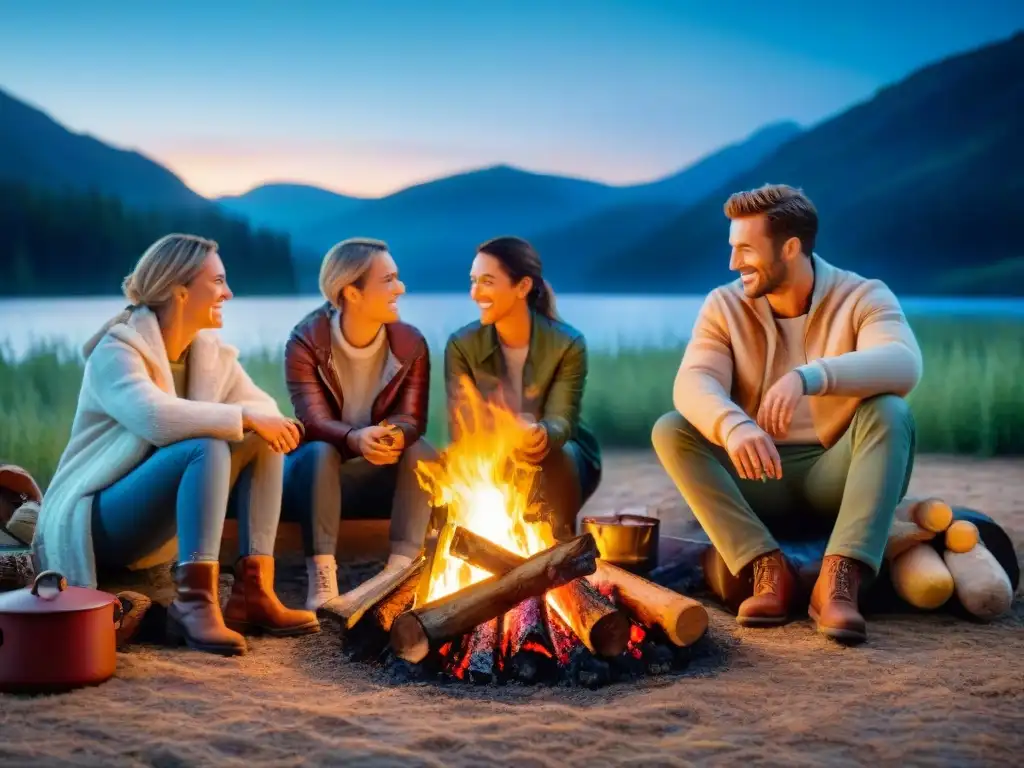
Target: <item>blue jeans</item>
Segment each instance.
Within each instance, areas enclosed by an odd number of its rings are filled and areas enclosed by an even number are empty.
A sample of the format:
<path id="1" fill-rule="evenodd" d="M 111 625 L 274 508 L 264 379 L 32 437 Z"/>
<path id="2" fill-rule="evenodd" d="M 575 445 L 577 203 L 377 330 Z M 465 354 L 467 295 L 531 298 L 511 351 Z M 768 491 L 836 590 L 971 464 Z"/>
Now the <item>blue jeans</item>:
<path id="1" fill-rule="evenodd" d="M 230 503 L 238 514 L 240 555 L 273 555 L 280 513 L 284 456 L 273 452 L 259 436 L 250 434 L 237 444 L 211 438 L 194 438 L 157 449 L 130 473 L 94 496 L 92 516 L 92 534 L 94 551 L 98 567 L 121 568 L 156 551 L 178 535 L 178 562 L 218 561 L 224 521 Z"/>
<path id="2" fill-rule="evenodd" d="M 428 494 L 420 488 L 414 471 L 418 461 L 437 460 L 438 454 L 422 437 L 404 450 L 399 461 L 394 465 L 376 466 L 359 457 L 343 461 L 338 451 L 329 443 L 318 441 L 304 443 L 285 460 L 284 503 L 289 518 L 297 518 L 301 524 L 306 556 L 335 554 L 341 516 L 354 510 L 354 517 L 391 518 L 390 537 L 391 553 L 414 557 L 420 552 L 431 512 Z"/>

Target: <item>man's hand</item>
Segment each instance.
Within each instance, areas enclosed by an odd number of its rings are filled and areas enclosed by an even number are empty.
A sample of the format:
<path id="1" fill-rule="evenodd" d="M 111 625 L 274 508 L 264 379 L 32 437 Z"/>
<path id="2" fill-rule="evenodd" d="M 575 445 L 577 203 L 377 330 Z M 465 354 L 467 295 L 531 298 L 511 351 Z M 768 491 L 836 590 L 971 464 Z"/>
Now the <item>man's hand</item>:
<path id="1" fill-rule="evenodd" d="M 803 381 L 800 375 L 794 371 L 790 371 L 772 385 L 762 399 L 757 416 L 757 424 L 769 434 L 776 438 L 784 438 L 787 434 L 796 407 L 800 399 L 804 396 Z"/>
<path id="2" fill-rule="evenodd" d="M 280 453 L 289 453 L 298 447 L 301 437 L 300 430 L 293 420 L 279 415 L 272 415 L 246 408 L 242 412 L 243 420 L 243 430 L 251 430 L 261 437 L 270 447 L 274 451 Z"/>
<path id="3" fill-rule="evenodd" d="M 382 466 L 396 463 L 399 459 L 404 445 L 404 437 L 396 427 L 379 425 L 354 430 L 348 434 L 347 440 L 350 448 L 372 464 Z M 400 436 L 396 439 L 396 433 Z"/>
<path id="4" fill-rule="evenodd" d="M 763 475 L 775 479 L 782 479 L 782 465 L 781 458 L 771 437 L 754 423 L 746 422 L 734 428 L 729 434 L 725 448 L 740 477 L 747 480 L 761 480 Z"/>

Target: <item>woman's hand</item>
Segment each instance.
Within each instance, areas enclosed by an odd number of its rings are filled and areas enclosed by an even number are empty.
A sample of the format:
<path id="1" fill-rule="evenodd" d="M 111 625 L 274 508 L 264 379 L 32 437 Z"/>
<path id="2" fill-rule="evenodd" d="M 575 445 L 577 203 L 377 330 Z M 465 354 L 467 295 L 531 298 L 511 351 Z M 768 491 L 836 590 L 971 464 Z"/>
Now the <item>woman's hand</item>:
<path id="1" fill-rule="evenodd" d="M 520 451 L 522 458 L 532 464 L 538 464 L 546 458 L 549 450 L 549 439 L 547 431 L 544 426 L 538 423 L 533 423 L 528 426 L 524 433 Z"/>
<path id="2" fill-rule="evenodd" d="M 263 413 L 252 409 L 243 408 L 243 430 L 253 431 L 263 439 L 274 452 L 281 453 L 289 453 L 298 447 L 301 437 L 300 431 L 294 421 L 283 416 Z"/>
<path id="3" fill-rule="evenodd" d="M 404 436 L 398 428 L 390 425 L 376 425 L 351 431 L 347 438 L 350 448 L 372 464 L 379 466 L 394 464 L 400 459 L 404 444 Z"/>

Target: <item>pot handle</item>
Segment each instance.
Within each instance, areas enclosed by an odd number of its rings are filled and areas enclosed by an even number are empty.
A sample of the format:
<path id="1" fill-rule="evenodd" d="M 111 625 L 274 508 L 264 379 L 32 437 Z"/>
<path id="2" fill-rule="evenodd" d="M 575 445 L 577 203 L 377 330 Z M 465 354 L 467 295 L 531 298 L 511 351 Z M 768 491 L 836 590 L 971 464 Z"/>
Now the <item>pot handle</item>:
<path id="1" fill-rule="evenodd" d="M 47 570 L 39 573 L 34 580 L 31 589 L 31 594 L 38 597 L 40 583 L 45 579 L 51 578 L 56 579 L 56 586 L 59 592 L 64 591 L 68 586 L 66 578 L 58 572 L 53 570 Z"/>

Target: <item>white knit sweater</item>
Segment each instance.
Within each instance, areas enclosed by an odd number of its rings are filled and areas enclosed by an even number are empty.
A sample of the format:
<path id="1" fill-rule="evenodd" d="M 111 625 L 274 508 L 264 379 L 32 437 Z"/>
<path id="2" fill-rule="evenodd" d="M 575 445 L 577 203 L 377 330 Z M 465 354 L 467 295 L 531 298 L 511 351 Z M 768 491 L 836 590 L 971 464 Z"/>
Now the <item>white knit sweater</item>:
<path id="1" fill-rule="evenodd" d="M 238 350 L 221 342 L 215 332 L 201 332 L 190 346 L 188 400 L 177 397 L 159 325 L 154 312 L 144 308 L 135 310 L 125 323 L 114 324 L 87 358 L 71 436 L 42 502 L 33 545 L 38 567 L 60 571 L 70 584 L 95 588 L 97 580 L 91 529 L 93 496 L 132 471 L 157 447 L 196 437 L 211 437 L 233 442 L 243 439 L 242 407 L 280 415 L 276 402 L 253 383 L 238 361 Z M 172 559 L 177 551 L 177 539 L 131 566 L 140 568 Z"/>

